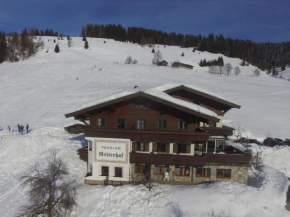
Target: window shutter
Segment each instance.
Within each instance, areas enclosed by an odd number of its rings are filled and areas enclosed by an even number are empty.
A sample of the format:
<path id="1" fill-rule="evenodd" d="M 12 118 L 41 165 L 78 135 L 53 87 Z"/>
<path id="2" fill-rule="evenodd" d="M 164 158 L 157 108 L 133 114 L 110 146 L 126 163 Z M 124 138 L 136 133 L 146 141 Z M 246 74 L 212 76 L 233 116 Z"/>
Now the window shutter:
<path id="1" fill-rule="evenodd" d="M 166 153 L 169 153 L 170 149 L 169 151 L 170 147 L 170 144 L 168 142 L 166 145 Z"/>
<path id="2" fill-rule="evenodd" d="M 132 151 L 136 151 L 137 149 L 137 142 L 132 142 Z"/>
<path id="3" fill-rule="evenodd" d="M 173 153 L 177 153 L 178 149 L 178 146 L 175 142 L 173 145 Z"/>
<path id="4" fill-rule="evenodd" d="M 186 146 L 186 153 L 190 153 L 191 151 L 191 146 L 192 145 L 188 144 Z"/>
<path id="5" fill-rule="evenodd" d="M 153 143 L 153 152 L 157 152 L 157 143 Z"/>
<path id="6" fill-rule="evenodd" d="M 149 143 L 147 141 L 145 144 L 145 151 L 148 152 L 149 150 Z"/>

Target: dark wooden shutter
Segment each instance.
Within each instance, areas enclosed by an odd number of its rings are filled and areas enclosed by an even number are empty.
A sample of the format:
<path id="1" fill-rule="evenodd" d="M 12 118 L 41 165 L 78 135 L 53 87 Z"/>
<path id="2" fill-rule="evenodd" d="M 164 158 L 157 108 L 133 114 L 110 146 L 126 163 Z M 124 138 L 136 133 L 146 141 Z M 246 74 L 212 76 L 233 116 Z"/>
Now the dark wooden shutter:
<path id="1" fill-rule="evenodd" d="M 157 143 L 153 143 L 153 152 L 157 152 Z"/>
<path id="2" fill-rule="evenodd" d="M 145 151 L 148 152 L 149 150 L 149 143 L 147 141 L 145 144 Z"/>
<path id="3" fill-rule="evenodd" d="M 177 153 L 178 151 L 178 145 L 175 143 L 173 146 L 173 153 Z"/>
<path id="4" fill-rule="evenodd" d="M 137 142 L 132 142 L 132 151 L 136 151 L 137 149 Z"/>
<path id="5" fill-rule="evenodd" d="M 170 149 L 170 143 L 167 143 L 166 146 L 166 153 L 169 153 Z"/>
<path id="6" fill-rule="evenodd" d="M 192 145 L 188 144 L 186 146 L 186 153 L 190 153 L 191 151 L 191 146 Z"/>

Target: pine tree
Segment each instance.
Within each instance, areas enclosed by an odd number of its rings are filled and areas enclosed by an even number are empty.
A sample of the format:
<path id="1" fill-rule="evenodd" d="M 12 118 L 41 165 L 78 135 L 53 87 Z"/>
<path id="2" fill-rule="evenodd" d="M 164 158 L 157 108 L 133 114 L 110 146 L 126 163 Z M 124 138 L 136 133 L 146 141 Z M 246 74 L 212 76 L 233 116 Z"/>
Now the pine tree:
<path id="1" fill-rule="evenodd" d="M 0 63 L 4 62 L 7 58 L 7 45 L 6 41 L 5 34 L 0 32 Z"/>
<path id="2" fill-rule="evenodd" d="M 154 53 L 155 53 L 154 47 L 151 52 Z"/>
<path id="3" fill-rule="evenodd" d="M 203 61 L 201 59 L 199 65 L 201 67 L 203 67 Z"/>
<path id="4" fill-rule="evenodd" d="M 182 52 L 181 56 L 184 56 L 184 53 Z"/>
<path id="5" fill-rule="evenodd" d="M 59 53 L 60 51 L 60 49 L 57 43 L 54 50 L 56 52 L 54 53 Z"/>
<path id="6" fill-rule="evenodd" d="M 282 71 L 286 70 L 286 66 L 284 61 L 283 60 L 281 67 L 281 71 Z"/>
<path id="7" fill-rule="evenodd" d="M 89 48 L 88 41 L 85 41 L 84 48 L 87 49 Z"/>

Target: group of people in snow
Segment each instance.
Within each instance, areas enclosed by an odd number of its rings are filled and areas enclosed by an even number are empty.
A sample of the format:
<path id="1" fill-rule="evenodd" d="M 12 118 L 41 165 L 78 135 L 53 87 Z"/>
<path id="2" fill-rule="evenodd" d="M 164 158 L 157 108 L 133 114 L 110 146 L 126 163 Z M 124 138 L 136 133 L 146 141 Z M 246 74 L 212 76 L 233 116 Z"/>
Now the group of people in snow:
<path id="1" fill-rule="evenodd" d="M 17 124 L 18 132 L 22 134 L 22 136 L 25 131 L 25 129 L 23 125 L 21 125 Z M 26 133 L 29 133 L 29 124 L 27 124 L 26 127 Z M 14 129 L 13 131 L 9 125 L 7 128 L 9 132 L 9 133 L 14 131 Z"/>

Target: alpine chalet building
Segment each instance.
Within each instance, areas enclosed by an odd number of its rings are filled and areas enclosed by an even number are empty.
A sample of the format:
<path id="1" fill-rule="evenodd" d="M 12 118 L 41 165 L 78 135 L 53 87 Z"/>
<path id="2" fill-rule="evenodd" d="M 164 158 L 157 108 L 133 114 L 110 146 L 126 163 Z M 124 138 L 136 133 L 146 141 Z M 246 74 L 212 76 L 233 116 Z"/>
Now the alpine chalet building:
<path id="1" fill-rule="evenodd" d="M 84 131 L 85 137 L 88 142 L 87 152 L 88 168 L 88 174 L 84 181 L 88 184 L 96 184 L 140 182 L 147 180 L 160 183 L 175 184 L 194 184 L 212 181 L 236 181 L 244 184 L 248 184 L 248 171 L 250 156 L 243 154 L 227 154 L 225 150 L 225 139 L 233 134 L 234 129 L 223 125 L 223 115 L 232 108 L 240 108 L 240 106 L 224 98 L 189 85 L 181 84 L 165 84 L 165 85 L 142 91 L 126 91 L 94 101 L 83 106 L 79 110 L 65 115 L 67 118 L 72 117 L 77 120 L 82 121 L 85 125 Z"/>

